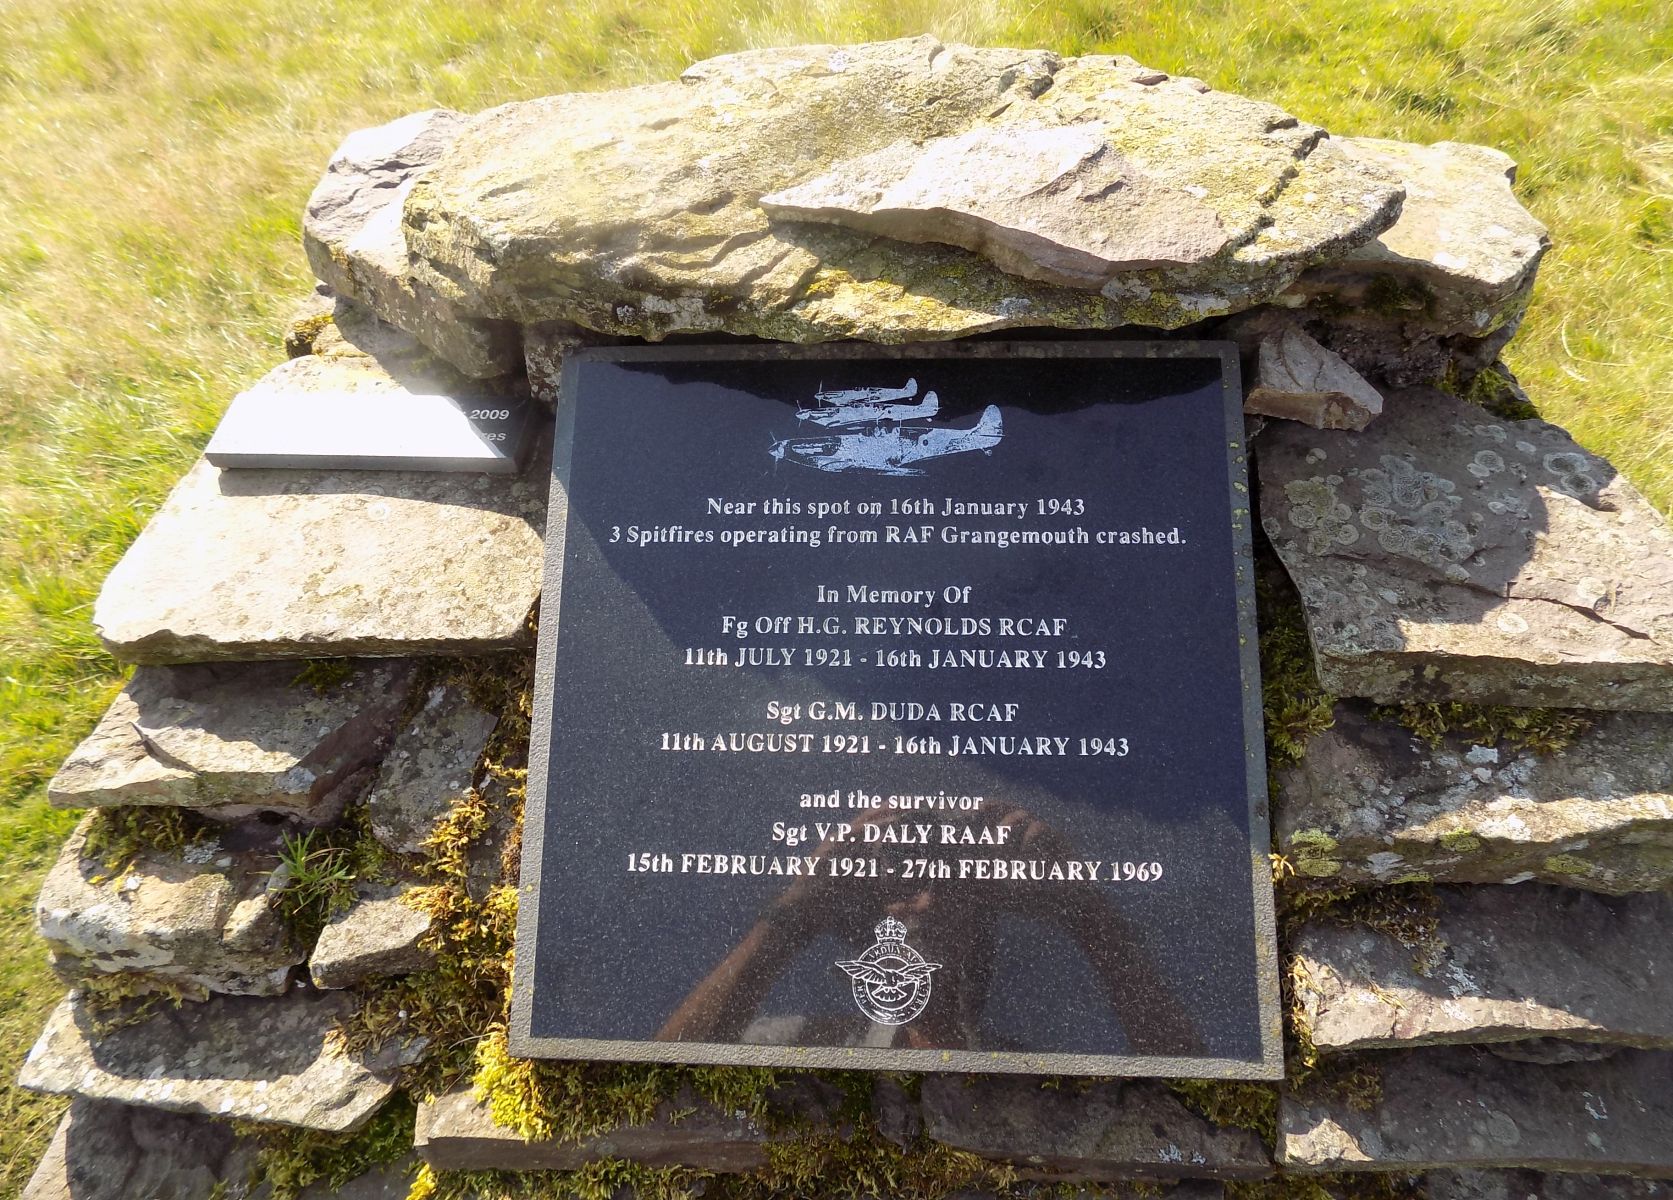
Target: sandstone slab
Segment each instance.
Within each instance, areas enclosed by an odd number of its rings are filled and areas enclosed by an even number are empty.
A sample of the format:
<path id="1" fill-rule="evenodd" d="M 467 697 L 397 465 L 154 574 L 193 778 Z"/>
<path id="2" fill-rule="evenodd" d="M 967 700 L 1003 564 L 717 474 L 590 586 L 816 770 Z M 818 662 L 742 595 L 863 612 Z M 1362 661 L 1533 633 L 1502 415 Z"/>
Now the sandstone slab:
<path id="1" fill-rule="evenodd" d="M 1022 1179 L 1046 1181 L 1094 1181 L 1196 1177 L 1228 1179 L 1261 1178 L 1271 1173 L 1271 1163 L 1257 1136 L 1246 1130 L 1217 1126 L 1187 1109 L 1166 1086 L 1156 1081 L 1064 1082 L 1061 1087 L 1043 1088 L 1041 1080 L 1025 1077 L 937 1075 L 925 1076 L 920 1090 L 924 1133 L 937 1142 L 987 1158 L 1014 1164 Z"/>
<path id="2" fill-rule="evenodd" d="M 75 1099 L 61 1121 L 48 1148 L 21 1194 L 22 1200 L 239 1200 L 249 1194 L 249 1177 L 256 1165 L 253 1146 L 237 1137 L 229 1124 L 205 1118 L 86 1099 Z"/>
<path id="3" fill-rule="evenodd" d="M 1431 1173 L 1424 1178 L 1423 1200 L 1668 1200 L 1673 1197 L 1673 1183 L 1619 1176 L 1543 1173 L 1531 1171 L 1459 1171 Z"/>
<path id="4" fill-rule="evenodd" d="M 419 854 L 438 822 L 466 797 L 474 781 L 476 765 L 497 723 L 497 717 L 475 706 L 462 686 L 440 684 L 430 691 L 422 708 L 396 738 L 367 799 L 374 835 L 387 847 L 408 854 Z"/>
<path id="5" fill-rule="evenodd" d="M 407 1200 L 413 1188 L 413 1176 L 418 1164 L 416 1156 L 410 1154 L 392 1163 L 374 1168 L 337 1187 L 332 1186 L 328 1180 L 319 1181 L 304 1189 L 296 1200 Z M 264 1196 L 257 1194 L 251 1200 L 268 1200 Z"/>
<path id="6" fill-rule="evenodd" d="M 1258 348 L 1256 372 L 1245 398 L 1245 412 L 1296 421 L 1320 429 L 1362 429 L 1382 411 L 1382 395 L 1338 355 L 1323 346 L 1299 328 L 1291 327 L 1262 340 Z"/>
<path id="7" fill-rule="evenodd" d="M 37 929 L 52 951 L 54 966 L 67 979 L 135 971 L 174 981 L 187 988 L 239 995 L 275 995 L 285 990 L 292 968 L 307 956 L 292 944 L 274 906 L 278 891 L 271 880 L 277 860 L 271 834 L 242 838 L 229 830 L 230 847 L 215 842 L 191 846 L 181 853 L 146 852 L 116 877 L 84 853 L 91 815 L 66 843 L 46 879 L 36 906 Z"/>
<path id="8" fill-rule="evenodd" d="M 1656 510 L 1606 462 L 1582 449 L 1562 429 L 1539 420 L 1505 420 L 1433 389 L 1391 393 L 1385 414 L 1363 432 L 1314 431 L 1289 423 L 1263 433 L 1258 456 L 1263 527 L 1294 581 L 1305 607 L 1321 683 L 1331 692 L 1384 702 L 1454 700 L 1517 705 L 1652 710 L 1673 710 L 1673 534 Z"/>
<path id="9" fill-rule="evenodd" d="M 530 640 L 526 619 L 539 593 L 549 456 L 538 444 L 521 476 L 462 476 L 413 472 L 221 470 L 199 460 L 107 578 L 94 609 L 94 624 L 108 648 L 122 660 L 146 663 L 355 655 L 470 654 L 523 646 Z"/>
<path id="10" fill-rule="evenodd" d="M 1560 754 L 1542 756 L 1527 750 L 1469 746 L 1453 738 L 1435 750 L 1398 725 L 1374 720 L 1359 705 L 1338 705 L 1334 727 L 1311 738 L 1301 761 L 1276 772 L 1275 827 L 1277 846 L 1303 876 L 1366 884 L 1419 880 L 1452 883 L 1551 883 L 1612 894 L 1659 890 L 1673 884 L 1673 719 L 1661 714 L 1600 713 L 1591 728 Z"/>
<path id="11" fill-rule="evenodd" d="M 390 1096 L 402 1057 L 420 1053 L 422 1046 L 395 1047 L 368 1058 L 349 1055 L 331 1040 L 331 1031 L 352 1013 L 356 1002 L 344 994 L 294 990 L 282 998 L 222 997 L 162 1010 L 142 1022 L 103 1031 L 76 992 L 56 1008 L 20 1071 L 19 1085 L 40 1092 L 119 1102 L 169 1111 L 258 1120 L 336 1133 L 359 1128 Z"/>
<path id="12" fill-rule="evenodd" d="M 838 163 L 828 174 L 760 198 L 761 207 L 773 217 L 835 224 L 904 241 L 948 243 L 979 253 L 1008 273 L 1072 287 L 1101 288 L 1126 270 L 1200 264 L 1226 249 L 1234 235 L 1210 204 L 1185 189 L 1196 176 L 1196 165 L 1166 164 L 1185 169 L 1181 179 L 1154 178 L 1112 146 L 1111 131 L 1099 121 L 1073 125 L 988 127 L 923 142 L 900 141 L 874 153 Z"/>
<path id="13" fill-rule="evenodd" d="M 681 332 L 724 332 L 803 342 L 853 337 L 888 342 L 937 339 L 1011 327 L 1107 328 L 1127 324 L 1174 327 L 1260 303 L 1290 284 L 1307 265 L 1339 257 L 1394 222 L 1402 190 L 1384 171 L 1353 162 L 1322 133 L 1276 108 L 1107 56 L 1064 60 L 1043 51 L 968 48 L 925 37 L 855 46 L 810 46 L 745 52 L 697 63 L 674 82 L 509 104 L 480 114 L 414 185 L 405 202 L 404 231 L 416 275 L 463 312 L 522 323 L 565 320 L 600 332 L 657 339 Z M 1038 255 L 1010 253 L 1033 235 L 1007 226 L 1000 256 L 1012 266 L 1049 259 L 1052 278 L 1078 277 L 1081 288 L 1026 279 L 968 248 L 881 239 L 862 229 L 772 216 L 758 201 L 888 149 L 979 134 L 1044 179 L 1052 166 L 1012 130 L 1069 130 L 1044 136 L 1073 140 L 1104 136 L 1107 149 L 1093 155 L 1142 181 L 1108 202 L 1178 193 L 1193 215 L 1192 234 L 1165 252 L 1189 264 L 1130 268 L 1105 282 L 1108 264 L 1150 261 L 1169 231 L 1146 200 L 1147 236 L 1124 248 L 1091 246 L 1095 269 L 1077 276 L 1088 256 L 1078 249 L 1065 273 L 1061 242 L 1037 241 Z M 989 217 L 1011 201 L 983 206 Z"/>
<path id="14" fill-rule="evenodd" d="M 345 664 L 346 674 L 328 687 L 315 688 L 296 663 L 213 663 L 139 668 L 87 738 L 74 750 L 47 787 L 49 800 L 58 807 L 156 805 L 189 808 L 223 820 L 265 812 L 280 813 L 313 823 L 335 818 L 347 801 L 365 790 L 393 735 L 415 672 L 411 663 L 399 660 L 364 660 Z"/>
<path id="15" fill-rule="evenodd" d="M 623 1127 L 576 1142 L 528 1141 L 493 1122 L 486 1106 L 464 1087 L 420 1105 L 413 1142 L 423 1160 L 438 1170 L 574 1170 L 602 1159 L 621 1159 L 651 1167 L 685 1166 L 725 1174 L 745 1173 L 765 1165 L 772 1135 L 755 1121 L 739 1113 L 726 1111 L 686 1093 L 664 1103 L 646 1124 Z M 813 1081 L 799 1081 L 779 1088 L 775 1101 L 799 1119 L 816 1127 L 830 1123 L 841 1099 Z"/>
<path id="16" fill-rule="evenodd" d="M 1343 138 L 1336 143 L 1350 159 L 1392 174 L 1404 184 L 1405 200 L 1398 220 L 1388 229 L 1329 264 L 1310 269 L 1279 301 L 1322 304 L 1334 312 L 1365 313 L 1368 320 L 1400 323 L 1420 330 L 1480 338 L 1519 319 L 1528 301 L 1538 264 L 1550 242 L 1546 228 L 1523 207 L 1511 190 L 1516 164 L 1500 150 L 1452 141 L 1425 145 L 1370 138 Z"/>
<path id="17" fill-rule="evenodd" d="M 1647 1050 L 1627 1050 L 1604 1061 L 1553 1066 L 1509 1062 L 1474 1047 L 1430 1047 L 1379 1056 L 1383 1093 L 1370 1111 L 1361 1111 L 1346 1099 L 1304 1101 L 1285 1095 L 1280 1108 L 1279 1155 L 1283 1167 L 1296 1172 L 1397 1171 L 1461 1168 L 1526 1168 L 1543 1171 L 1625 1174 L 1664 1178 L 1673 1176 L 1673 1094 L 1666 1085 L 1673 1076 L 1673 1053 Z"/>
<path id="18" fill-rule="evenodd" d="M 315 987 L 330 989 L 345 988 L 373 978 L 403 974 L 429 967 L 435 956 L 419 944 L 431 926 L 431 917 L 403 902 L 408 889 L 393 887 L 367 888 L 346 912 L 324 926 L 309 959 L 309 972 Z"/>
<path id="19" fill-rule="evenodd" d="M 416 178 L 442 154 L 469 120 L 461 113 L 436 108 L 350 134 L 330 159 L 325 174 L 308 201 L 303 222 L 303 244 L 314 274 L 338 294 L 367 306 L 385 320 L 411 334 L 466 374 L 483 378 L 514 373 L 519 367 L 520 349 L 515 328 L 505 323 L 479 320 L 456 309 L 411 271 L 400 218 L 403 204 Z"/>
<path id="20" fill-rule="evenodd" d="M 1426 974 L 1414 970 L 1412 950 L 1388 933 L 1321 922 L 1301 929 L 1292 945 L 1300 964 L 1297 989 L 1313 1043 L 1322 1051 L 1362 1050 L 1428 1043 L 1478 1043 L 1555 1037 L 1642 1047 L 1673 1048 L 1673 949 L 1667 933 L 1673 926 L 1673 894 L 1655 893 L 1612 899 L 1569 889 L 1530 885 L 1520 888 L 1482 887 L 1438 889 L 1438 935 L 1447 950 Z"/>

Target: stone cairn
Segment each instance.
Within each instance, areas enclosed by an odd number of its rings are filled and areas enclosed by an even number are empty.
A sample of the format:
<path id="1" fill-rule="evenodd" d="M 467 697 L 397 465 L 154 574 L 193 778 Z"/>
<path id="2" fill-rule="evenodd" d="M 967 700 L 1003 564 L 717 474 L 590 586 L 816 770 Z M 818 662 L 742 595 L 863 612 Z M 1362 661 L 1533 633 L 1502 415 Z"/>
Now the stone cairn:
<path id="1" fill-rule="evenodd" d="M 293 357 L 254 386 L 281 398 L 314 390 L 532 395 L 549 406 L 562 354 L 579 344 L 678 336 L 924 342 L 1004 331 L 1231 338 L 1242 347 L 1260 517 L 1275 852 L 1284 928 L 1291 1077 L 1283 1086 L 939 1076 L 916 1080 L 516 1064 L 500 1040 L 548 466 L 538 447 L 522 476 L 191 469 L 109 577 L 93 621 L 133 679 L 49 787 L 53 804 L 90 810 L 45 882 L 37 920 L 70 990 L 22 1068 L 22 1086 L 75 1098 L 27 1197 L 379 1196 L 669 1192 L 912 1195 L 1060 1183 L 1171 1196 L 1649 1197 L 1671 1196 L 1673 1091 L 1673 535 L 1631 484 L 1534 411 L 1498 357 L 1521 320 L 1547 234 L 1512 196 L 1513 162 L 1492 148 L 1334 137 L 1277 109 L 1119 58 L 957 46 L 919 40 L 740 53 L 697 64 L 672 83 L 512 103 L 475 116 L 432 110 L 350 135 L 331 161 L 305 212 L 305 250 L 322 286 L 286 338 Z M 853 1162 L 895 1165 L 856 1183 Z"/>

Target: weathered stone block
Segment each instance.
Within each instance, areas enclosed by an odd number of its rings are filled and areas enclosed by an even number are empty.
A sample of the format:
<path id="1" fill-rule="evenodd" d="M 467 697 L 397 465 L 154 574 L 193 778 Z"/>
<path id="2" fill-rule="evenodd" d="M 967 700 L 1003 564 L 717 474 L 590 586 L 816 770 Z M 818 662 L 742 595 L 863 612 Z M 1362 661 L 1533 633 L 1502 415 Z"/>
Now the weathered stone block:
<path id="1" fill-rule="evenodd" d="M 1369 313 L 1367 320 L 1444 334 L 1481 337 L 1518 318 L 1527 303 L 1539 261 L 1550 243 L 1546 228 L 1523 207 L 1511 190 L 1516 164 L 1502 151 L 1453 141 L 1425 145 L 1369 138 L 1342 138 L 1335 142 L 1349 159 L 1384 171 L 1402 181 L 1406 197 L 1398 221 L 1371 240 L 1349 251 L 1337 261 L 1310 269 L 1278 302 L 1324 303 L 1333 311 Z"/>
<path id="2" fill-rule="evenodd" d="M 538 445 L 521 476 L 495 477 L 400 472 L 219 470 L 202 460 L 190 471 L 108 577 L 94 609 L 94 625 L 111 651 L 123 660 L 146 663 L 234 659 L 484 652 L 522 646 L 530 640 L 526 620 L 539 591 L 549 463 L 547 449 Z"/>
<path id="3" fill-rule="evenodd" d="M 403 225 L 416 276 L 464 312 L 520 322 L 570 321 L 604 333 L 660 338 L 672 333 L 716 331 L 806 342 L 852 337 L 889 342 L 936 339 L 1016 326 L 1102 329 L 1131 323 L 1171 328 L 1252 305 L 1273 296 L 1310 264 L 1338 257 L 1394 222 L 1402 190 L 1383 170 L 1355 163 L 1318 130 L 1273 107 L 1106 56 L 1064 60 L 1046 52 L 952 46 L 924 37 L 856 46 L 810 46 L 745 52 L 697 63 L 676 82 L 503 105 L 477 117 L 407 195 Z M 1194 213 L 1191 255 L 1218 247 L 1189 265 L 1134 267 L 1095 291 L 1024 280 L 969 249 L 879 239 L 870 232 L 771 217 L 758 200 L 891 146 L 967 136 L 1017 148 L 1022 128 L 1104 138 L 1096 158 L 1123 163 L 1147 198 L 1179 192 L 1176 210 Z M 1104 263 L 1130 262 L 1158 247 L 1093 248 Z M 980 160 L 962 164 L 963 179 L 994 175 Z M 1020 227 L 1002 236 L 1013 250 L 1031 235 Z M 1146 226 L 1152 244 L 1170 235 L 1161 221 Z M 1060 258 L 1056 242 L 1032 260 Z"/>
<path id="4" fill-rule="evenodd" d="M 1381 1096 L 1370 1111 L 1361 1111 L 1345 1098 L 1304 1102 L 1288 1095 L 1281 1101 L 1279 1151 L 1282 1166 L 1297 1172 L 1522 1167 L 1550 1171 L 1673 1177 L 1673 1094 L 1666 1085 L 1673 1072 L 1673 1053 L 1645 1050 L 1626 1050 L 1604 1061 L 1551 1066 L 1510 1062 L 1476 1048 L 1430 1047 L 1378 1056 L 1382 1082 Z"/>
<path id="5" fill-rule="evenodd" d="M 18 1084 L 31 1090 L 192 1113 L 272 1122 L 334 1132 L 353 1130 L 365 1123 L 391 1094 L 398 1067 L 422 1050 L 422 1044 L 392 1045 L 372 1056 L 351 1056 L 331 1039 L 331 1031 L 351 1015 L 357 1002 L 343 993 L 314 993 L 303 988 L 279 998 L 221 997 L 163 1010 L 141 1022 L 103 1031 L 78 994 L 73 992 L 54 1011 L 21 1070 Z"/>
<path id="6" fill-rule="evenodd" d="M 53 952 L 55 968 L 68 978 L 138 971 L 194 988 L 229 994 L 274 995 L 285 990 L 292 968 L 306 957 L 305 950 L 292 944 L 273 907 L 277 891 L 269 882 L 278 858 L 259 839 L 228 838 L 230 842 L 251 841 L 244 849 L 230 849 L 218 843 L 200 844 L 178 853 L 145 853 L 114 878 L 101 864 L 84 856 L 90 815 L 66 843 L 46 879 L 36 906 L 37 928 Z"/>
<path id="7" fill-rule="evenodd" d="M 1321 1050 L 1353 1050 L 1427 1043 L 1511 1041 L 1550 1037 L 1658 1048 L 1673 1047 L 1673 893 L 1645 894 L 1612 900 L 1568 889 L 1531 885 L 1515 889 L 1499 887 L 1439 888 L 1437 937 L 1447 950 L 1424 975 L 1414 969 L 1413 950 L 1388 933 L 1321 922 L 1302 929 L 1293 944 L 1301 968 L 1297 988 L 1313 1043 Z"/>
<path id="8" fill-rule="evenodd" d="M 474 706 L 463 688 L 456 685 L 441 685 L 433 688 L 411 723 L 398 734 L 368 797 L 373 833 L 387 846 L 402 853 L 419 854 L 435 825 L 466 797 L 473 782 L 476 765 L 497 723 L 497 717 Z"/>
<path id="9" fill-rule="evenodd" d="M 1362 429 L 1382 411 L 1383 404 L 1381 395 L 1338 355 L 1324 347 L 1299 328 L 1290 327 L 1263 339 L 1258 348 L 1256 373 L 1244 399 L 1246 412 L 1296 421 L 1320 429 Z"/>
<path id="10" fill-rule="evenodd" d="M 1659 890 L 1673 883 L 1673 716 L 1634 713 L 1598 714 L 1592 727 L 1561 754 L 1542 756 L 1529 751 L 1467 746 L 1454 740 L 1435 750 L 1399 725 L 1371 720 L 1359 705 L 1338 705 L 1335 727 L 1311 738 L 1301 761 L 1276 772 L 1275 827 L 1278 847 L 1302 876 L 1356 883 L 1388 883 L 1411 880 L 1457 883 L 1518 883 L 1536 880 L 1612 894 Z"/>
<path id="11" fill-rule="evenodd" d="M 1538 420 L 1508 421 L 1433 389 L 1390 393 L 1385 414 L 1362 432 L 1313 431 L 1291 423 L 1267 430 L 1257 447 L 1263 526 L 1296 584 L 1305 607 L 1321 682 L 1329 691 L 1386 702 L 1429 700 L 1665 711 L 1673 708 L 1673 535 L 1657 511 L 1604 461 L 1582 449 L 1560 428 Z"/>
<path id="12" fill-rule="evenodd" d="M 1668 1200 L 1673 1197 L 1673 1184 L 1621 1176 L 1603 1176 L 1592 1174 L 1546 1174 L 1530 1171 L 1460 1171 L 1431 1173 L 1424 1178 L 1423 1200 Z"/>
<path id="13" fill-rule="evenodd" d="M 237 1137 L 230 1124 L 200 1117 L 77 1098 L 60 1122 L 50 1144 L 21 1195 L 21 1200 L 211 1200 L 246 1196 L 249 1175 L 256 1166 L 253 1146 Z"/>
<path id="14" fill-rule="evenodd" d="M 1201 165 L 1187 161 L 1137 163 L 1112 146 L 1112 131 L 1098 121 L 1055 127 L 1008 126 L 978 129 L 925 142 L 899 141 L 878 151 L 837 163 L 829 173 L 762 197 L 760 205 L 771 217 L 833 224 L 908 242 L 953 244 L 977 252 L 1011 274 L 1071 287 L 1101 288 L 1126 270 L 1197 265 L 1226 250 L 1232 235 L 1208 200 L 1186 190 L 1200 177 Z"/>
<path id="15" fill-rule="evenodd" d="M 1021 1178 L 1033 1180 L 1093 1181 L 1129 1178 L 1261 1178 L 1271 1173 L 1271 1163 L 1258 1137 L 1246 1130 L 1218 1127 L 1188 1110 L 1164 1084 L 1154 1081 L 1126 1081 L 1042 1087 L 1042 1080 L 1025 1077 L 928 1075 L 920 1086 L 924 1132 L 935 1141 L 991 1159 L 1015 1164 Z"/>
<path id="16" fill-rule="evenodd" d="M 442 154 L 469 120 L 460 113 L 438 109 L 421 112 L 351 134 L 336 151 L 307 205 L 303 222 L 303 245 L 315 274 L 338 294 L 365 305 L 387 321 L 413 335 L 466 374 L 482 378 L 514 373 L 521 367 L 516 328 L 505 323 L 479 320 L 458 310 L 411 271 L 400 219 L 402 206 L 416 178 Z"/>
<path id="17" fill-rule="evenodd" d="M 437 1170 L 575 1170 L 600 1159 L 617 1158 L 653 1167 L 686 1166 L 724 1174 L 749 1172 L 764 1165 L 771 1135 L 757 1123 L 742 1114 L 723 1111 L 700 1099 L 682 1094 L 661 1105 L 653 1118 L 643 1125 L 627 1126 L 577 1142 L 528 1141 L 493 1122 L 486 1107 L 466 1087 L 420 1105 L 414 1141 L 420 1156 Z M 837 1106 L 834 1097 L 789 1084 L 781 1097 L 804 1118 L 815 1123 L 831 1120 Z"/>
<path id="18" fill-rule="evenodd" d="M 368 786 L 375 768 L 389 744 L 413 678 L 413 664 L 398 660 L 350 662 L 342 679 L 320 690 L 305 680 L 296 662 L 183 665 L 139 668 L 87 738 L 75 749 L 48 785 L 48 799 L 58 807 L 162 805 L 192 809 L 224 821 L 263 812 L 281 813 L 313 824 L 331 819 Z"/>
<path id="19" fill-rule="evenodd" d="M 434 954 L 419 944 L 431 926 L 431 917 L 403 902 L 409 889 L 404 887 L 367 887 L 349 909 L 324 927 L 309 959 L 310 974 L 315 987 L 330 989 L 345 988 L 373 978 L 407 973 L 426 968 L 434 962 Z"/>

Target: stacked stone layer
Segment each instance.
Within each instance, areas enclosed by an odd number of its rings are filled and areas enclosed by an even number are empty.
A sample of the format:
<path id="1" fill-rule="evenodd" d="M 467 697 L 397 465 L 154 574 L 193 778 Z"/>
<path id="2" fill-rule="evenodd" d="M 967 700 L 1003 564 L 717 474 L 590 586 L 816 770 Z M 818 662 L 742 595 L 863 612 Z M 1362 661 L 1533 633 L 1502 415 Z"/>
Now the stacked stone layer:
<path id="1" fill-rule="evenodd" d="M 1392 1172 L 1431 1200 L 1665 1196 L 1673 1169 L 1667 944 L 1673 929 L 1673 534 L 1630 484 L 1548 422 L 1500 417 L 1458 396 L 1477 374 L 1516 394 L 1496 358 L 1521 321 L 1547 235 L 1513 196 L 1511 161 L 1487 147 L 1336 138 L 1277 109 L 1119 59 L 953 46 L 920 40 L 751 52 L 697 64 L 674 83 L 511 104 L 474 117 L 436 109 L 352 135 L 332 159 L 303 219 L 307 257 L 324 285 L 286 339 L 295 358 L 257 385 L 272 400 L 321 389 L 554 396 L 563 354 L 589 340 L 694 334 L 902 342 L 1012 329 L 1121 330 L 1234 340 L 1242 351 L 1262 528 L 1295 587 L 1333 720 L 1274 781 L 1275 846 L 1290 883 L 1371 894 L 1369 925 L 1323 917 L 1290 931 L 1296 1027 L 1320 1058 L 1319 1077 L 1282 1089 L 1274 1146 L 1165 1083 L 931 1076 L 911 1091 L 880 1077 L 869 1107 L 877 1137 L 971 1153 L 1040 1184 L 1158 1180 L 1183 1200 L 1277 1173 Z M 429 968 L 436 954 L 416 867 L 457 805 L 482 802 L 491 831 L 469 856 L 472 898 L 503 882 L 515 803 L 482 769 L 502 718 L 425 656 L 527 656 L 540 579 L 548 462 L 538 451 L 520 477 L 192 469 L 107 581 L 93 620 L 112 652 L 140 669 L 48 789 L 55 805 L 94 809 L 46 880 L 38 916 L 60 972 L 74 985 L 24 1067 L 23 1086 L 76 1098 L 26 1196 L 245 1195 L 253 1149 L 222 1117 L 338 1132 L 363 1128 L 430 1048 L 416 1038 L 351 1052 L 338 1035 L 379 982 Z M 726 1173 L 759 1170 L 784 1132 L 687 1096 L 673 1096 L 647 1121 L 575 1142 L 523 1140 L 465 1087 L 423 1100 L 416 1153 L 435 1169 L 572 1170 L 607 1157 Z M 296 838 L 340 831 L 357 820 L 393 863 L 319 927 L 286 920 Z M 1587 710 L 1562 752 L 1414 734 L 1373 705 L 1412 702 Z M 107 863 L 108 822 L 162 819 L 187 811 L 193 836 Z M 808 1077 L 778 1096 L 807 1128 L 848 1136 L 855 1115 Z M 1432 887 L 1430 926 L 1418 935 L 1374 916 L 1385 886 Z M 100 1015 L 113 980 L 178 1001 L 114 1026 Z M 343 1196 L 404 1196 L 411 1160 L 352 1183 Z"/>

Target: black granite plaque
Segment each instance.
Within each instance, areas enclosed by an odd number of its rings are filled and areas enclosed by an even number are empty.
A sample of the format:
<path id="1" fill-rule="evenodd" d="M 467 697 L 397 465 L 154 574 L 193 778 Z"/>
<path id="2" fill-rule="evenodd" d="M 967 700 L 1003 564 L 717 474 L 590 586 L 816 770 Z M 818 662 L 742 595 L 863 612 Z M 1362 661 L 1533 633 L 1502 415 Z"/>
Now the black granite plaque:
<path id="1" fill-rule="evenodd" d="M 908 348 L 657 348 L 582 352 L 563 364 L 514 987 L 512 1049 L 527 1056 L 899 1069 L 1278 1078 L 1280 1037 L 1241 407 L 1234 348 L 1220 343 L 984 344 Z"/>

